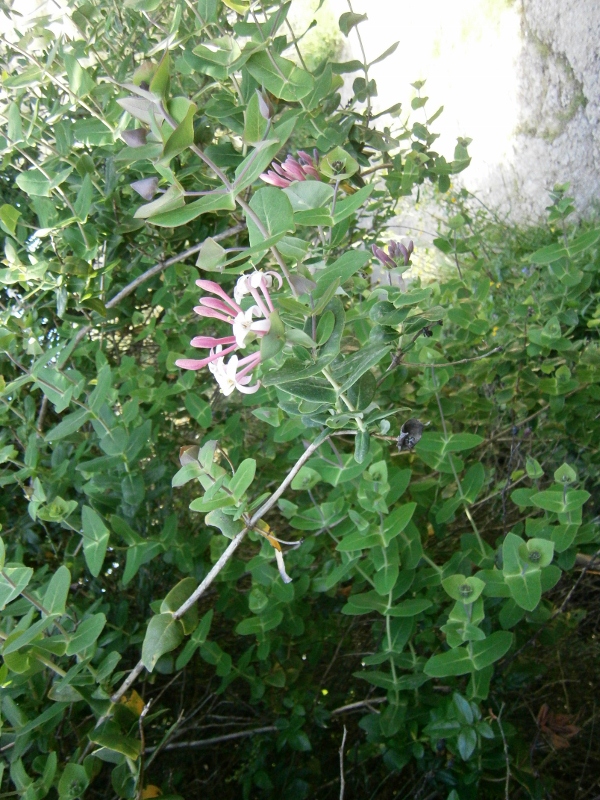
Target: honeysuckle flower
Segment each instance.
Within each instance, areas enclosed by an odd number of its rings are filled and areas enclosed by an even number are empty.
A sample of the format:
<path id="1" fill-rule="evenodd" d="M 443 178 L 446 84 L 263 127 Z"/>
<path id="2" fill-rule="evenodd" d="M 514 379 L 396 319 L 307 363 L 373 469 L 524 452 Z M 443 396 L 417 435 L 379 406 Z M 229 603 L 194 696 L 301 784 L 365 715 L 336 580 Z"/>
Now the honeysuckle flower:
<path id="1" fill-rule="evenodd" d="M 249 394 L 256 392 L 260 387 L 260 380 L 252 384 L 252 371 L 261 363 L 261 352 L 257 351 L 241 359 L 233 354 L 227 363 L 224 358 L 239 349 L 245 349 L 251 336 L 259 338 L 269 333 L 271 326 L 270 316 L 275 310 L 268 290 L 275 281 L 280 288 L 282 282 L 280 276 L 274 272 L 265 273 L 257 270 L 250 274 L 241 276 L 236 285 L 233 300 L 215 281 L 203 280 L 195 281 L 199 287 L 214 296 L 203 296 L 194 310 L 199 316 L 216 319 L 231 325 L 231 334 L 220 337 L 200 335 L 191 340 L 192 347 L 209 348 L 209 355 L 201 359 L 177 359 L 176 365 L 185 369 L 198 370 L 208 366 L 224 395 L 228 396 L 236 389 L 242 393 Z M 257 303 L 245 311 L 239 303 L 246 294 L 251 294 Z"/>
<path id="2" fill-rule="evenodd" d="M 244 296 L 251 294 L 257 305 L 264 315 L 268 316 L 274 309 L 268 289 L 269 290 L 273 284 L 273 279 L 276 280 L 278 288 L 281 288 L 282 282 L 281 278 L 277 273 L 272 271 L 264 272 L 257 270 L 248 275 L 242 275 L 238 280 L 234 289 L 234 295 L 235 301 L 239 304 Z M 266 308 L 263 302 L 263 298 L 266 303 Z"/>
<path id="3" fill-rule="evenodd" d="M 260 352 L 257 352 L 241 360 L 234 354 L 227 364 L 223 357 L 217 357 L 208 365 L 218 384 L 222 393 L 226 396 L 230 395 L 235 389 L 245 394 L 251 394 L 256 392 L 260 387 L 260 381 L 249 387 L 252 378 L 248 373 L 257 366 L 261 359 Z"/>
<path id="4" fill-rule="evenodd" d="M 261 309 L 257 306 L 252 306 L 248 311 L 239 313 L 233 322 L 232 329 L 237 346 L 243 349 L 246 345 L 246 339 L 249 334 L 254 333 L 266 334 L 270 329 L 270 322 L 267 318 L 254 322 L 253 317 L 262 315 Z"/>
<path id="5" fill-rule="evenodd" d="M 398 267 L 398 262 L 402 261 L 403 265 L 407 266 L 414 248 L 414 243 L 408 239 L 406 245 L 400 242 L 395 241 L 391 241 L 388 246 L 388 254 L 383 250 L 374 244 L 372 247 L 372 251 L 375 257 L 385 266 L 392 268 Z"/>
<path id="6" fill-rule="evenodd" d="M 310 179 L 322 180 L 317 168 L 318 158 L 317 152 L 315 149 L 313 157 L 304 151 L 298 151 L 298 158 L 296 159 L 289 154 L 283 163 L 279 164 L 273 160 L 271 165 L 271 169 L 259 176 L 265 182 L 280 188 L 287 188 L 293 181 L 304 181 Z"/>

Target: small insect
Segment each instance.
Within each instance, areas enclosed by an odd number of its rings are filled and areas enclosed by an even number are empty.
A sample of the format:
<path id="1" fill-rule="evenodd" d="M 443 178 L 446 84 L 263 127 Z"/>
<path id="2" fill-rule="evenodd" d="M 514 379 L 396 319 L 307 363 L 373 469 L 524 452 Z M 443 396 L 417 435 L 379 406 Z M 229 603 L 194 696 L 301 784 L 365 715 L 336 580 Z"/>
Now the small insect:
<path id="1" fill-rule="evenodd" d="M 423 430 L 425 426 L 418 419 L 411 418 L 402 425 L 397 441 L 399 451 L 408 451 L 413 449 L 422 437 Z"/>

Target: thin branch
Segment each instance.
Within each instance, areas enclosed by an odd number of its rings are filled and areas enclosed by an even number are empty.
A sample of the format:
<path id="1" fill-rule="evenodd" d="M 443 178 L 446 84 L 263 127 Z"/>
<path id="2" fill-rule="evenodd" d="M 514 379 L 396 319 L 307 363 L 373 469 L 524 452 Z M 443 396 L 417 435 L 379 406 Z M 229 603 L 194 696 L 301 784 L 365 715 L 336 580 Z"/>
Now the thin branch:
<path id="1" fill-rule="evenodd" d="M 331 712 L 331 716 L 335 716 L 365 707 L 386 702 L 387 697 L 378 697 L 374 698 L 345 705 L 336 709 Z"/>
<path id="2" fill-rule="evenodd" d="M 204 593 L 228 562 L 248 531 L 253 528 L 262 517 L 273 506 L 289 485 L 300 469 L 320 445 L 328 439 L 331 434 L 328 430 L 322 433 L 304 452 L 279 487 L 271 496 L 255 513 L 249 520 L 247 525 L 234 538 L 204 579 L 192 594 L 173 614 L 173 619 L 179 619 L 191 608 Z M 117 703 L 135 681 L 144 669 L 144 663 L 140 660 L 131 671 L 121 686 L 111 697 L 112 703 Z"/>
<path id="3" fill-rule="evenodd" d="M 228 734 L 207 739 L 183 742 L 169 744 L 162 748 L 166 751 L 180 749 L 193 748 L 209 746 L 223 742 L 252 736 L 261 734 L 277 732 L 279 730 L 276 726 L 272 725 L 245 731 Z M 152 753 L 156 748 L 150 747 L 145 749 L 145 753 Z"/>
<path id="4" fill-rule="evenodd" d="M 501 346 L 499 346 L 480 356 L 462 359 L 454 362 L 439 363 L 435 362 L 429 363 L 402 362 L 402 366 L 426 368 L 426 367 L 437 368 L 451 367 L 481 360 L 487 358 L 496 353 L 501 352 L 505 349 Z"/>
<path id="5" fill-rule="evenodd" d="M 203 241 L 164 261 L 159 262 L 140 275 L 128 284 L 105 304 L 105 308 L 110 309 L 118 305 L 121 301 L 132 293 L 143 283 L 173 265 L 200 251 L 205 241 Z M 244 230 L 246 226 L 242 224 L 239 224 L 211 237 L 215 241 L 219 241 L 240 232 Z M 78 331 L 69 347 L 75 348 L 94 326 L 92 325 L 86 325 Z"/>
<path id="6" fill-rule="evenodd" d="M 344 800 L 345 783 L 344 770 L 344 749 L 347 736 L 347 729 L 344 724 L 343 731 L 343 735 L 341 745 L 339 749 L 340 773 L 340 800 Z"/>

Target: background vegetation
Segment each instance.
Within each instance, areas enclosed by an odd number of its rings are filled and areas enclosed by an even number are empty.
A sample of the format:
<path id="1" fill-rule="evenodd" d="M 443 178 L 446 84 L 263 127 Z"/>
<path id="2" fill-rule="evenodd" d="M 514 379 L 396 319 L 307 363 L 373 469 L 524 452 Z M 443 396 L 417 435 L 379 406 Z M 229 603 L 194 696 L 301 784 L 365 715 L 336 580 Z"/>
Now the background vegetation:
<path id="1" fill-rule="evenodd" d="M 67 25 L 58 11 L 26 20 L 6 6 L 12 26 L 2 41 L 2 128 L 1 419 L 3 565 L 0 573 L 3 796 L 42 797 L 194 797 L 201 791 L 225 797 L 497 798 L 592 797 L 598 790 L 598 757 L 593 747 L 598 669 L 597 499 L 599 417 L 600 227 L 571 225 L 568 187 L 555 188 L 545 229 L 521 231 L 501 223 L 450 181 L 468 165 L 467 141 L 460 140 L 451 159 L 435 152 L 434 118 L 417 83 L 411 119 L 395 107 L 382 120 L 371 117 L 369 64 L 302 60 L 302 32 L 285 25 L 290 4 L 208 0 L 164 5 L 153 0 L 116 5 L 98 1 L 70 5 Z M 191 356 L 190 337 L 222 335 L 226 327 L 194 315 L 198 277 L 217 281 L 231 295 L 240 274 L 258 267 L 290 277 L 270 292 L 278 312 L 261 344 L 260 391 L 222 395 L 209 370 L 184 371 L 174 362 Z M 445 262 L 435 283 L 400 285 L 405 265 L 382 267 L 370 250 L 389 241 L 388 225 L 428 182 L 437 188 L 445 219 L 434 242 Z M 259 178 L 274 157 L 317 149 L 321 179 L 268 188 Z M 364 20 L 350 11 L 339 20 L 342 35 L 357 35 Z M 342 109 L 337 92 L 344 74 L 352 75 L 354 98 Z M 282 544 L 290 584 L 277 571 L 275 538 L 302 544 Z M 408 431 L 416 436 L 399 451 L 397 438 L 409 420 Z"/>

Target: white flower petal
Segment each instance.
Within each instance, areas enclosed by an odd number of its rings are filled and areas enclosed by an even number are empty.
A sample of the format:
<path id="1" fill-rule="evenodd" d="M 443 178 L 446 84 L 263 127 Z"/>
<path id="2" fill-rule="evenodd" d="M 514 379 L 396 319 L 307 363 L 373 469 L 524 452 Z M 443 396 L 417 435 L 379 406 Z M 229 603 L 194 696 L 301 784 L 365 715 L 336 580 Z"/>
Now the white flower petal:
<path id="1" fill-rule="evenodd" d="M 280 550 L 274 549 L 276 560 L 280 575 L 284 583 L 289 583 L 293 581 L 287 574 L 285 568 L 283 556 L 282 552 Z"/>

